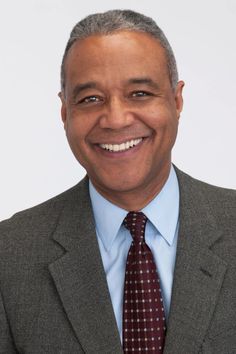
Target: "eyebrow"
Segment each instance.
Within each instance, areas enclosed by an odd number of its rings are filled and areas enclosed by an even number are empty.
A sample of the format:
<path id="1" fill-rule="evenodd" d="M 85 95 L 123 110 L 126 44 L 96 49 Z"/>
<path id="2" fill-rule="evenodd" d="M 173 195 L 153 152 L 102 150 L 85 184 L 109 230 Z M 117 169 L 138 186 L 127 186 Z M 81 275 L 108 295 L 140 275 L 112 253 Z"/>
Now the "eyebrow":
<path id="1" fill-rule="evenodd" d="M 97 86 L 96 82 L 90 81 L 92 82 L 89 82 L 78 84 L 75 86 L 72 92 L 72 93 L 73 98 L 77 98 L 75 97 L 82 92 L 82 91 L 93 88 L 97 88 Z"/>
<path id="2" fill-rule="evenodd" d="M 128 83 L 131 84 L 145 84 L 150 86 L 156 89 L 159 89 L 159 85 L 154 81 L 150 78 L 148 77 L 141 77 L 139 78 L 132 78 L 128 80 Z"/>

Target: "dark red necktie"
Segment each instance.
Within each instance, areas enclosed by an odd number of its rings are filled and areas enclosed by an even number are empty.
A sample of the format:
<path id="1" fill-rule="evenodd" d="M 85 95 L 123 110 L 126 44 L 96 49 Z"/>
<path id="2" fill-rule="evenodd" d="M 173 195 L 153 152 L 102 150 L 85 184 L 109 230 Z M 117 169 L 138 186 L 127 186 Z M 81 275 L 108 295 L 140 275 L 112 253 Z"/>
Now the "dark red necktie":
<path id="1" fill-rule="evenodd" d="M 123 316 L 123 345 L 124 353 L 133 354 L 152 354 L 159 354 L 163 353 L 164 342 L 165 338 L 166 325 L 163 301 L 161 294 L 160 284 L 152 252 L 145 242 L 145 237 L 144 235 L 147 218 L 142 212 L 129 212 L 124 221 L 124 225 L 130 232 L 133 238 L 128 254 L 126 267 L 124 293 Z"/>

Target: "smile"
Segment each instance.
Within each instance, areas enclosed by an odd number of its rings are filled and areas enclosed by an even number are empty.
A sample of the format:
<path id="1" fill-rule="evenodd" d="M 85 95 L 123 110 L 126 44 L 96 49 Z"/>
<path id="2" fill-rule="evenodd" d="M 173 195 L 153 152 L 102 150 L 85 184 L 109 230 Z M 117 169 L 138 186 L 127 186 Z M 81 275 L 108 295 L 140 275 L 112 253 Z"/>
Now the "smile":
<path id="1" fill-rule="evenodd" d="M 136 139 L 133 139 L 129 141 L 119 144 L 99 144 L 99 145 L 102 149 L 107 150 L 111 152 L 122 152 L 130 149 L 139 144 L 143 139 L 144 138 L 140 138 Z"/>

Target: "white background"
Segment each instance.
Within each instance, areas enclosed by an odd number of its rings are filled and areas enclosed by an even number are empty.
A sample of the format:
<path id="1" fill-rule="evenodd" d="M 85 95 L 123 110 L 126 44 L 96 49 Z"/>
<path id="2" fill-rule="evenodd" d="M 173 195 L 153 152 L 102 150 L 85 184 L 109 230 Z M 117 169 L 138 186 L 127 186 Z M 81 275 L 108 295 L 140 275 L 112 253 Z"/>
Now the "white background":
<path id="1" fill-rule="evenodd" d="M 185 107 L 182 115 L 178 139 L 173 154 L 173 160 L 181 169 L 198 178 L 216 185 L 232 188 L 236 188 L 235 146 L 236 111 L 236 0 L 200 0 L 196 1 L 182 0 L 147 0 L 143 1 L 121 0 L 114 2 L 102 0 L 92 2 L 75 0 L 1 0 L 0 5 L 0 120 L 1 124 L 0 137 L 1 178 L 0 183 L 0 220 L 10 216 L 16 211 L 27 208 L 43 201 L 63 191 L 76 183 L 84 175 L 84 171 L 75 160 L 67 145 L 60 117 L 60 106 L 58 97 L 60 64 L 66 42 L 70 32 L 75 23 L 88 14 L 113 8 L 129 8 L 153 17 L 166 34 L 176 54 L 180 77 L 186 83 L 184 95 L 185 99 Z"/>

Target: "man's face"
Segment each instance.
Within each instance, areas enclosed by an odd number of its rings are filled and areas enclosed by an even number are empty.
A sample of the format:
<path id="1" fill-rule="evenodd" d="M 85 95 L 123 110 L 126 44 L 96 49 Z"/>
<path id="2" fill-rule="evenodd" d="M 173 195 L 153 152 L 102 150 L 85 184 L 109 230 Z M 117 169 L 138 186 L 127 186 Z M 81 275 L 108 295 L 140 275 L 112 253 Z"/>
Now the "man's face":
<path id="1" fill-rule="evenodd" d="M 95 35 L 76 42 L 71 48 L 65 61 L 65 93 L 61 95 L 62 103 L 62 118 L 70 146 L 75 156 L 84 167 L 97 190 L 111 200 L 115 194 L 122 195 L 129 193 L 155 193 L 168 176 L 171 158 L 171 150 L 176 138 L 179 117 L 182 107 L 182 92 L 183 82 L 179 82 L 175 91 L 171 87 L 164 50 L 156 40 L 147 34 L 127 31 L 121 31 L 110 35 Z"/>

